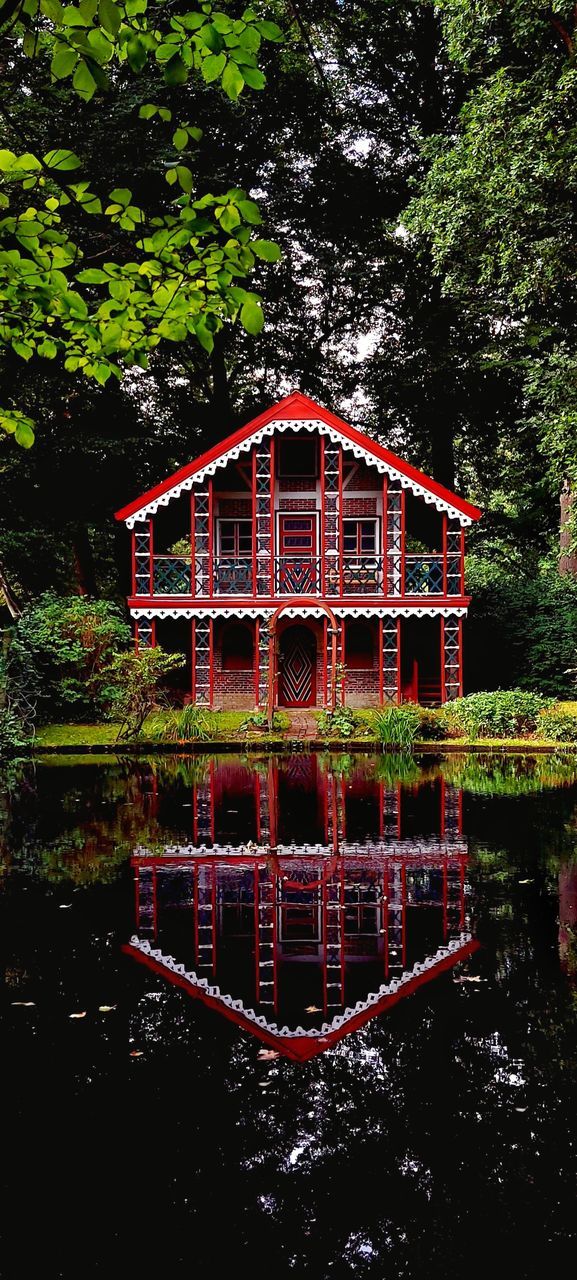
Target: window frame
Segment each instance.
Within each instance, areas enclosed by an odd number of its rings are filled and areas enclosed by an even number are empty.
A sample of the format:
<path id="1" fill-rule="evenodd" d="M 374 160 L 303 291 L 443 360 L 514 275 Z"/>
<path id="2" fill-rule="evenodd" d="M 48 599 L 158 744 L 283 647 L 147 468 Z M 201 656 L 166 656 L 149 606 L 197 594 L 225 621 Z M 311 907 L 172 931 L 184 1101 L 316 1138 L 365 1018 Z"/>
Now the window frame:
<path id="1" fill-rule="evenodd" d="M 248 560 L 252 558 L 253 552 L 253 525 L 250 517 L 217 517 L 217 544 L 219 557 L 223 559 Z M 233 526 L 234 534 L 233 533 L 234 551 L 223 550 L 222 541 L 223 525 Z M 250 533 L 250 548 L 245 552 L 240 551 L 240 525 L 246 525 Z"/>
<path id="2" fill-rule="evenodd" d="M 360 559 L 365 558 L 376 558 L 380 553 L 380 521 L 377 515 L 364 517 L 343 517 L 343 556 L 347 558 Z M 373 526 L 374 538 L 374 549 L 365 551 L 362 547 L 362 524 Z M 356 551 L 350 551 L 346 549 L 345 540 L 347 536 L 346 525 L 356 525 Z"/>

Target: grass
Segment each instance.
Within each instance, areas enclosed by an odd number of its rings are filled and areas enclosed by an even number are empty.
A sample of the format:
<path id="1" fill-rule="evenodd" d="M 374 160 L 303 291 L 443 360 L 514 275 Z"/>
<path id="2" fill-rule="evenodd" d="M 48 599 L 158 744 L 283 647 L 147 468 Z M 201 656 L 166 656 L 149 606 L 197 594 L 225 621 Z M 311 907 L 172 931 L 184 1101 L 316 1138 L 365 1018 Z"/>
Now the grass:
<path id="1" fill-rule="evenodd" d="M 64 750 L 68 753 L 74 749 L 94 752 L 100 747 L 122 753 L 133 745 L 131 740 L 117 741 L 117 725 L 113 723 L 89 724 L 59 724 L 40 726 L 36 734 L 35 747 L 36 752 Z M 445 751 L 526 751 L 577 751 L 577 744 L 558 742 L 537 738 L 480 738 L 472 740 L 461 738 L 422 741 L 417 737 L 413 744 L 413 750 L 419 752 L 426 751 L 441 754 Z M 280 740 L 289 723 L 287 715 L 279 712 L 280 726 L 271 737 L 263 728 L 241 732 L 241 727 L 247 718 L 247 711 L 230 711 L 210 712 L 210 719 L 214 726 L 208 745 L 235 742 L 240 746 L 244 743 L 261 744 L 265 747 Z M 358 747 L 381 747 L 375 723 L 375 712 L 371 709 L 355 709 L 355 730 L 347 745 L 353 743 Z M 146 722 L 142 734 L 134 745 L 141 749 L 144 745 L 178 747 L 178 743 L 168 744 L 162 741 L 158 727 L 163 718 L 158 713 Z M 577 715 L 577 701 L 568 701 L 557 705 L 560 714 Z M 323 738 L 319 731 L 318 738 L 329 746 L 335 747 L 336 739 Z M 167 718 L 171 713 L 163 713 Z"/>

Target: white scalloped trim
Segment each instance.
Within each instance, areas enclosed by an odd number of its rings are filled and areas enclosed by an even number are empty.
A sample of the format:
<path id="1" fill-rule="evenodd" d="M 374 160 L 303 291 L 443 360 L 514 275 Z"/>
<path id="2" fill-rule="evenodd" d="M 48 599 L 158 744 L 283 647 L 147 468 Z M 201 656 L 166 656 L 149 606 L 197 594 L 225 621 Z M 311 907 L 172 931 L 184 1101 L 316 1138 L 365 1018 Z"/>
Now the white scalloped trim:
<path id="1" fill-rule="evenodd" d="M 173 499 L 223 468 L 243 454 L 249 452 L 254 445 L 277 432 L 282 433 L 295 430 L 316 431 L 327 437 L 334 443 L 339 444 L 357 460 L 362 460 L 390 478 L 399 481 L 402 487 L 411 490 L 415 496 L 423 498 L 426 503 L 435 506 L 438 511 L 446 513 L 464 528 L 472 523 L 471 519 L 420 484 L 410 479 L 401 471 L 387 464 L 368 449 L 354 443 L 334 428 L 319 419 L 286 420 L 282 419 L 272 421 L 254 432 L 243 441 L 225 452 L 212 462 L 177 484 L 127 518 L 125 522 L 130 530 L 136 522 L 144 520 Z"/>
<path id="2" fill-rule="evenodd" d="M 330 1023 L 323 1023 L 321 1028 L 304 1029 L 301 1025 L 294 1029 L 269 1022 L 264 1016 L 256 1014 L 255 1010 L 244 1005 L 242 1001 L 222 992 L 217 985 L 209 983 L 206 978 L 199 978 L 194 971 L 187 971 L 184 964 L 178 962 L 171 956 L 166 956 L 158 949 L 153 949 L 148 940 L 140 940 L 135 934 L 130 940 L 131 947 L 154 960 L 160 966 L 184 979 L 187 984 L 202 991 L 210 997 L 221 1002 L 224 1006 L 242 1014 L 244 1018 L 281 1039 L 307 1038 L 312 1039 L 324 1037 L 329 1033 L 342 1029 L 349 1022 L 388 996 L 395 994 L 419 975 L 432 969 L 448 957 L 467 945 L 473 939 L 470 933 L 462 932 L 459 936 L 442 947 L 432 956 L 418 962 L 400 978 L 396 978 L 380 986 L 378 992 L 370 993 L 364 1001 L 358 1001 L 354 1007 L 346 1007 L 343 1014 L 335 1016 Z"/>
<path id="3" fill-rule="evenodd" d="M 390 838 L 386 840 L 363 843 L 339 841 L 339 855 L 352 859 L 359 857 L 365 867 L 374 865 L 373 859 L 380 865 L 384 858 L 389 866 L 404 862 L 408 859 L 422 860 L 443 857 L 450 861 L 467 856 L 469 851 L 468 842 L 460 833 L 447 833 L 442 837 L 424 837 L 414 841 Z M 184 859 L 209 856 L 216 861 L 223 860 L 232 864 L 250 854 L 255 860 L 269 857 L 271 847 L 262 845 L 249 850 L 241 846 L 225 844 L 196 845 L 190 844 L 165 845 L 161 851 L 140 845 L 135 847 L 131 856 L 141 859 L 175 858 Z M 292 845 L 278 844 L 274 850 L 279 858 L 293 859 L 330 858 L 334 856 L 333 845 L 314 844 Z"/>
<path id="4" fill-rule="evenodd" d="M 152 619 L 209 617 L 215 619 L 272 617 L 277 609 L 273 607 L 262 607 L 244 606 L 227 608 L 204 607 L 201 605 L 197 606 L 152 607 L 133 607 L 129 612 L 134 619 L 143 618 Z M 331 608 L 337 617 L 345 618 L 430 617 L 440 616 L 447 618 L 452 616 L 464 618 L 467 614 L 467 607 L 455 606 L 404 606 L 400 607 L 360 606 L 336 606 L 331 604 Z M 301 605 L 288 606 L 283 612 L 282 617 L 321 619 L 327 617 L 326 611 L 317 606 Z"/>

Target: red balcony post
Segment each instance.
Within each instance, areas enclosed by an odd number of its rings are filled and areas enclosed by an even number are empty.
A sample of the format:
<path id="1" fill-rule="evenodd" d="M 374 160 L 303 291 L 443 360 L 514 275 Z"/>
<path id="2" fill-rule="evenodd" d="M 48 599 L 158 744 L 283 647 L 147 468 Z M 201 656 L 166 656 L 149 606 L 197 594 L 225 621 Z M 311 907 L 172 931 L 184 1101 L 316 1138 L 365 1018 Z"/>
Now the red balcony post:
<path id="1" fill-rule="evenodd" d="M 448 523 L 447 514 L 443 512 L 442 521 L 442 541 L 443 563 L 443 596 L 447 597 L 447 559 L 448 541 L 447 537 Z"/>
<path id="2" fill-rule="evenodd" d="M 253 448 L 251 453 L 252 463 L 252 569 L 252 595 L 256 597 L 257 591 L 257 478 L 257 457 L 256 448 Z M 258 672 L 258 657 L 254 667 Z M 257 697 L 256 704 L 258 707 L 258 683 L 257 686 Z M 258 643 L 255 653 L 258 655 Z M 257 635 L 258 633 L 258 620 L 257 622 Z"/>
<path id="3" fill-rule="evenodd" d="M 339 444 L 338 451 L 338 491 L 339 495 L 338 500 L 338 541 L 339 563 L 339 593 L 342 599 L 343 593 L 343 572 L 344 568 L 343 545 L 343 449 Z M 344 702 L 344 686 L 343 688 L 343 704 Z"/>
<path id="4" fill-rule="evenodd" d="M 404 488 L 401 488 L 400 495 L 401 544 L 400 549 L 400 593 L 402 597 L 406 594 L 405 577 L 406 565 L 405 567 L 406 553 L 406 493 Z"/>
<path id="5" fill-rule="evenodd" d="M 275 520 L 274 503 L 275 481 L 275 440 L 273 435 L 270 440 L 270 589 L 270 597 L 275 597 Z"/>
<path id="6" fill-rule="evenodd" d="M 326 573 L 325 550 L 325 491 L 324 468 L 325 438 L 321 434 L 319 439 L 320 475 L 320 529 L 319 544 L 320 566 L 320 592 L 324 595 L 326 591 Z"/>
<path id="7" fill-rule="evenodd" d="M 465 589 L 465 531 L 463 527 L 461 527 L 460 534 L 460 583 L 461 595 L 464 595 Z"/>
<path id="8" fill-rule="evenodd" d="M 194 490 L 191 490 L 190 507 L 190 532 L 191 554 L 191 566 L 190 589 L 191 596 L 195 596 L 196 592 L 196 578 L 195 563 L 196 555 L 195 551 L 196 533 L 195 523 L 196 521 L 196 506 Z"/>
<path id="9" fill-rule="evenodd" d="M 213 499 L 213 479 L 211 476 L 208 481 L 208 594 L 211 599 L 214 594 L 214 575 L 213 552 L 214 530 Z"/>
<path id="10" fill-rule="evenodd" d="M 149 521 L 149 587 L 150 595 L 154 596 L 154 528 L 152 518 Z"/>

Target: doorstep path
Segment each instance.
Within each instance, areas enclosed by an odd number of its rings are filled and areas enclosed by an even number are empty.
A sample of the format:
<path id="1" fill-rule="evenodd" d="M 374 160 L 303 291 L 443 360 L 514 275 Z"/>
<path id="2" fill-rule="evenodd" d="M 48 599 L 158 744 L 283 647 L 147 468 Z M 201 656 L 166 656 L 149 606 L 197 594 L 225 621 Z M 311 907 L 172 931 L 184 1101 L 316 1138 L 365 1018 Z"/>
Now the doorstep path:
<path id="1" fill-rule="evenodd" d="M 318 727 L 315 715 L 311 710 L 298 708 L 286 712 L 289 719 L 289 725 L 287 729 L 283 731 L 283 736 L 291 740 L 310 740 L 318 737 Z"/>

